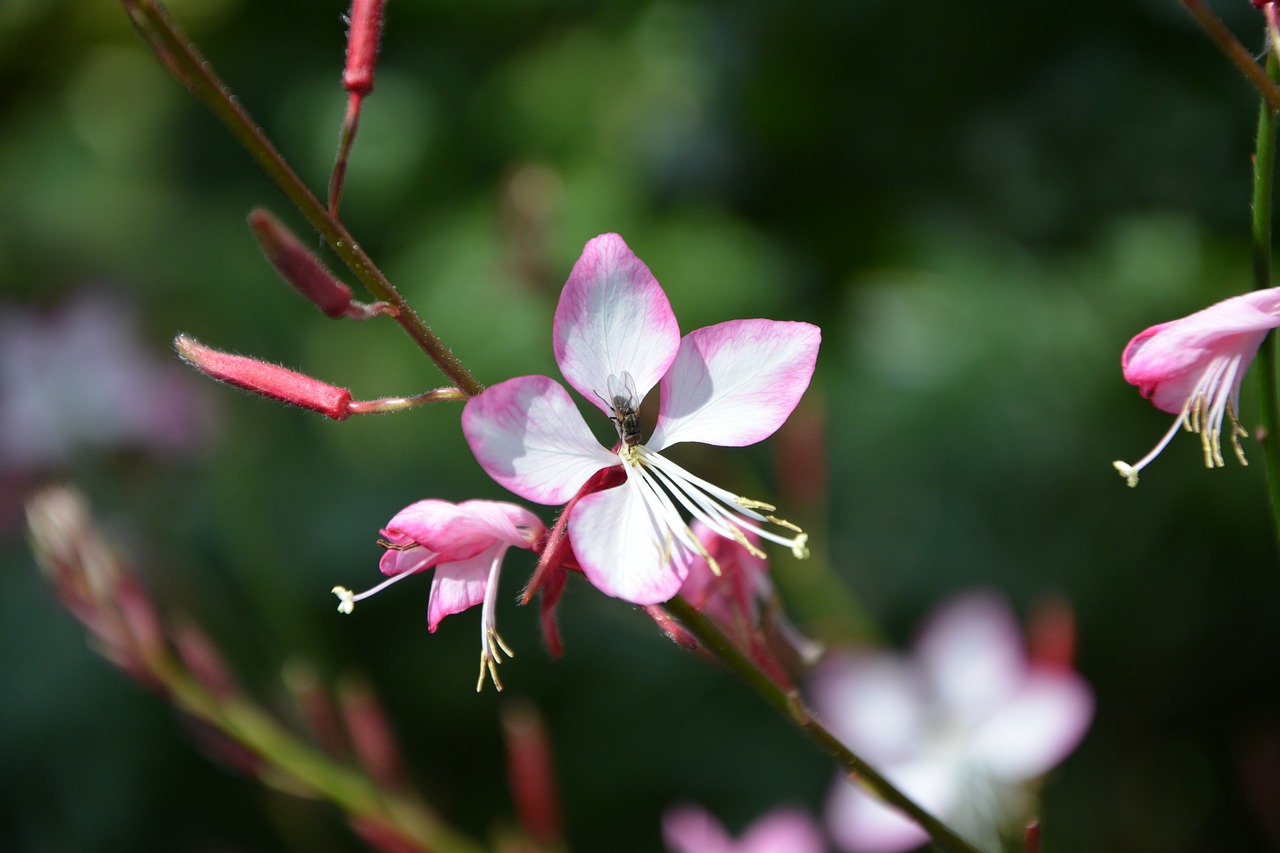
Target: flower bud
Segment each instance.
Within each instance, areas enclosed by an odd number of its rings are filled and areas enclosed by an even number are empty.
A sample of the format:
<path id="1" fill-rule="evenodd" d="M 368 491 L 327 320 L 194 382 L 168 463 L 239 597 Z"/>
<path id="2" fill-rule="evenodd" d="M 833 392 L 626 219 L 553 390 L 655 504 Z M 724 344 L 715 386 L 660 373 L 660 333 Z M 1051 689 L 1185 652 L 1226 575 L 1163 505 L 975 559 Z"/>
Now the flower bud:
<path id="1" fill-rule="evenodd" d="M 374 69 L 382 30 L 383 0 L 353 0 L 349 16 L 348 45 L 343 80 L 343 87 L 353 95 L 362 97 L 369 94 L 373 88 Z"/>
<path id="2" fill-rule="evenodd" d="M 337 279 L 303 244 L 281 221 L 260 207 L 249 214 L 248 221 L 266 257 L 282 278 L 330 318 L 345 316 L 352 300 L 352 293 L 349 287 Z"/>
<path id="3" fill-rule="evenodd" d="M 173 342 L 181 357 L 192 366 L 209 376 L 227 383 L 282 402 L 316 411 L 336 420 L 344 420 L 350 413 L 351 395 L 348 391 L 277 365 L 214 350 L 185 335 L 178 335 Z"/>

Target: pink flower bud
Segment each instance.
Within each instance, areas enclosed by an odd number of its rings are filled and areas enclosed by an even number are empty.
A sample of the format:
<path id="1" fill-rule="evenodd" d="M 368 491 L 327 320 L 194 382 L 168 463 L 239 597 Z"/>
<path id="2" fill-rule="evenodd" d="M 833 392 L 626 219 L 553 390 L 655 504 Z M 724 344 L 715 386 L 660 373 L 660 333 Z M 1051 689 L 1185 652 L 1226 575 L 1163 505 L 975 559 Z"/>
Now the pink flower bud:
<path id="1" fill-rule="evenodd" d="M 373 90 L 374 71 L 382 27 L 383 0 L 353 0 L 349 16 L 348 46 L 343 81 L 344 88 L 353 95 L 364 96 Z"/>
<path id="2" fill-rule="evenodd" d="M 216 379 L 279 401 L 316 411 L 336 420 L 344 420 L 350 413 L 351 396 L 350 392 L 280 366 L 246 357 L 229 354 L 206 347 L 188 336 L 180 335 L 175 338 L 175 347 L 183 359 L 200 371 Z"/>
<path id="3" fill-rule="evenodd" d="M 374 781 L 387 790 L 403 789 L 406 784 L 406 776 L 396 743 L 384 711 L 370 688 L 358 680 L 347 680 L 340 686 L 339 695 L 341 709 L 352 744 L 360 761 Z"/>
<path id="4" fill-rule="evenodd" d="M 509 785 L 521 826 L 533 839 L 541 844 L 551 845 L 561 838 L 561 820 L 556 788 L 552 752 L 545 726 L 536 709 L 530 703 L 518 702 L 504 707 L 501 717 L 506 753 Z"/>
<path id="5" fill-rule="evenodd" d="M 264 209 L 254 209 L 247 219 L 267 258 L 283 279 L 328 316 L 336 318 L 346 314 L 352 300 L 352 291 L 327 269 L 281 221 Z"/>

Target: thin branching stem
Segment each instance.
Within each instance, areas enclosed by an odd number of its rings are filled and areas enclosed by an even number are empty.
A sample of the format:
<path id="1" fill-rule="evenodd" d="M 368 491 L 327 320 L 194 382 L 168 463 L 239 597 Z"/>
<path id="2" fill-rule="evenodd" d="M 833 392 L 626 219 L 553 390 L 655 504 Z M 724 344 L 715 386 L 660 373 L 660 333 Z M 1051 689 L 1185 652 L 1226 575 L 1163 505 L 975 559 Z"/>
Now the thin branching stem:
<path id="1" fill-rule="evenodd" d="M 310 190 L 215 74 L 211 66 L 181 32 L 163 7 L 154 0 L 121 0 L 133 24 L 166 68 L 215 114 L 375 298 L 395 307 L 397 314 L 395 319 L 456 387 L 469 397 L 478 393 L 484 388 L 410 306 L 354 239 L 343 224 Z"/>
<path id="2" fill-rule="evenodd" d="M 1202 0 L 1181 0 L 1183 4 L 1197 21 L 1208 36 L 1224 54 L 1244 75 L 1252 85 L 1256 88 L 1273 111 L 1280 111 L 1280 86 L 1255 60 L 1253 55 L 1209 8 Z"/>

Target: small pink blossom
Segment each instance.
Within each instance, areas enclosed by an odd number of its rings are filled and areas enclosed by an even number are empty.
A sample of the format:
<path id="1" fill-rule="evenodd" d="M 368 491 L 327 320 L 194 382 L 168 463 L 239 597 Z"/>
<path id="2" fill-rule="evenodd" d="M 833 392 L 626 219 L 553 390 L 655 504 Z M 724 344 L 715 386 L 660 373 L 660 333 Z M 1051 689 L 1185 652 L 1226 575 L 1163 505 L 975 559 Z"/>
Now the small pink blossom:
<path id="1" fill-rule="evenodd" d="M 501 653 L 514 656 L 497 633 L 494 612 L 502 560 L 509 546 L 531 549 L 546 530 L 540 520 L 528 510 L 510 503 L 476 500 L 454 504 L 439 500 L 423 500 L 410 505 L 396 514 L 382 531 L 384 551 L 379 568 L 389 579 L 358 596 L 341 585 L 332 590 L 340 599 L 339 612 L 352 613 L 354 604 L 411 575 L 435 568 L 428 606 L 428 630 L 434 633 L 443 617 L 456 613 L 482 603 L 480 676 L 476 690 L 482 687 L 486 672 L 501 691 L 495 665 L 502 663 Z"/>
<path id="2" fill-rule="evenodd" d="M 462 417 L 464 433 L 480 465 L 502 486 L 534 502 L 555 505 L 579 498 L 569 512 L 568 537 L 586 577 L 604 593 L 646 606 L 668 600 L 679 590 L 695 557 L 709 555 L 682 515 L 682 509 L 725 538 L 745 544 L 748 532 L 787 546 L 799 557 L 807 555 L 804 532 L 773 515 L 772 505 L 740 497 L 700 479 L 662 456 L 661 451 L 684 440 L 727 446 L 745 446 L 767 438 L 786 420 L 810 382 L 820 341 L 820 330 L 811 324 L 757 319 L 731 321 L 693 331 L 683 338 L 665 293 L 649 270 L 617 234 L 604 234 L 589 241 L 564 287 L 556 313 L 553 336 L 555 357 L 567 381 L 616 425 L 620 442 L 612 449 L 601 446 L 563 386 L 545 376 L 523 376 L 493 386 L 469 401 Z M 584 486 L 597 471 L 621 465 L 627 480 L 617 487 L 581 495 Z M 652 433 L 645 440 L 638 412 L 646 394 L 660 384 L 660 408 Z M 785 531 L 781 534 L 761 525 L 767 522 Z"/>
<path id="3" fill-rule="evenodd" d="M 835 654 L 817 668 L 813 684 L 815 706 L 834 733 L 922 807 L 984 849 L 997 849 L 1000 831 L 1016 831 L 1035 806 L 1029 784 L 1064 759 L 1081 740 L 1093 714 L 1093 696 L 1087 684 L 1074 672 L 1029 662 L 1017 624 L 1005 601 L 991 594 L 977 593 L 955 600 L 934 615 L 919 638 L 912 657 L 876 652 Z M 914 822 L 839 776 L 826 807 L 827 826 L 839 848 L 850 853 L 894 853 L 924 844 L 929 838 Z"/>
<path id="4" fill-rule="evenodd" d="M 1139 472 L 1165 448 L 1180 427 L 1200 434 L 1207 468 L 1223 466 L 1221 443 L 1224 418 L 1229 420 L 1229 436 L 1239 462 L 1247 464 L 1238 440 L 1248 434 L 1236 419 L 1240 386 L 1248 367 L 1269 331 L 1280 326 L 1280 288 L 1270 288 L 1230 298 L 1181 319 L 1153 326 L 1134 337 L 1123 351 L 1122 364 L 1125 380 L 1136 386 L 1158 409 L 1177 415 L 1173 425 L 1151 452 L 1132 465 L 1118 460 L 1113 464 L 1131 487 L 1137 485 Z"/>
<path id="5" fill-rule="evenodd" d="M 825 846 L 821 831 L 811 817 L 801 810 L 788 808 L 776 810 L 762 817 L 747 828 L 740 839 L 734 840 L 714 817 L 696 805 L 683 805 L 668 811 L 663 820 L 664 839 L 671 853 L 823 853 Z"/>

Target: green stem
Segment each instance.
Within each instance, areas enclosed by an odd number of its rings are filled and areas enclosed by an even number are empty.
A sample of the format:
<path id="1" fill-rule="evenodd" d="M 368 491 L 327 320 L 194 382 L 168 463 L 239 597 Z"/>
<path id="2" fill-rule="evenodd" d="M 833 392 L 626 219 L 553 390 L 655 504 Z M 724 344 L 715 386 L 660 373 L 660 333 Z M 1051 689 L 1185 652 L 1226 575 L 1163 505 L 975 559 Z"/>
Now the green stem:
<path id="1" fill-rule="evenodd" d="M 1271 288 L 1273 199 L 1278 109 L 1264 98 L 1260 105 L 1254 166 L 1253 217 L 1252 230 L 1255 289 Z M 1265 339 L 1258 356 L 1261 408 L 1261 439 L 1273 520 L 1278 544 L 1280 544 L 1280 446 L 1280 396 L 1277 392 L 1277 352 L 1276 337 L 1273 331 Z M 1272 51 L 1266 61 L 1266 73 L 1273 80 L 1280 76 L 1280 64 Z"/>
<path id="2" fill-rule="evenodd" d="M 382 791 L 363 774 L 337 764 L 287 732 L 256 706 L 242 699 L 216 700 L 208 690 L 165 654 L 146 661 L 148 667 L 169 692 L 174 704 L 193 716 L 206 722 L 247 748 L 301 787 L 335 804 L 351 817 L 369 820 L 387 826 L 423 849 L 439 853 L 482 853 L 484 846 L 448 828 L 422 804 L 406 796 Z"/>
<path id="3" fill-rule="evenodd" d="M 835 759 L 854 781 L 885 802 L 899 809 L 927 831 L 936 846 L 950 853 L 978 853 L 977 849 L 903 793 L 817 721 L 796 689 L 783 689 L 740 650 L 707 618 L 681 597 L 676 597 L 663 605 L 697 640 L 766 701 L 786 717 L 821 748 Z"/>
<path id="4" fill-rule="evenodd" d="M 484 388 L 410 306 L 353 238 L 346 228 L 306 186 L 214 73 L 211 66 L 180 31 L 160 4 L 152 0 L 121 0 L 133 24 L 166 68 L 219 118 L 273 181 L 297 207 L 319 234 L 376 299 L 389 303 L 397 309 L 396 321 L 457 387 L 469 397 L 478 393 Z"/>
<path id="5" fill-rule="evenodd" d="M 1181 0 L 1209 37 L 1260 93 L 1272 110 L 1280 110 L 1280 88 L 1275 79 L 1267 74 L 1255 61 L 1252 54 L 1239 41 L 1214 13 L 1208 8 L 1202 0 Z"/>

